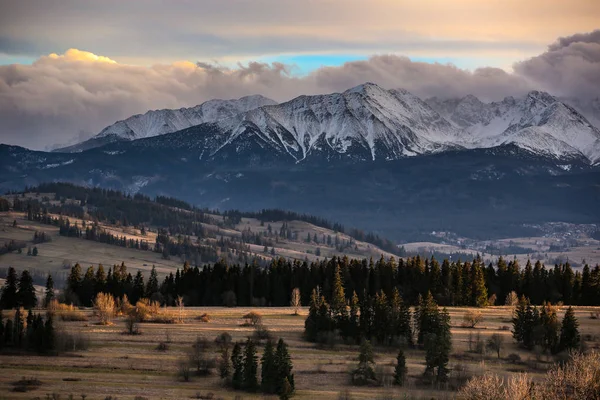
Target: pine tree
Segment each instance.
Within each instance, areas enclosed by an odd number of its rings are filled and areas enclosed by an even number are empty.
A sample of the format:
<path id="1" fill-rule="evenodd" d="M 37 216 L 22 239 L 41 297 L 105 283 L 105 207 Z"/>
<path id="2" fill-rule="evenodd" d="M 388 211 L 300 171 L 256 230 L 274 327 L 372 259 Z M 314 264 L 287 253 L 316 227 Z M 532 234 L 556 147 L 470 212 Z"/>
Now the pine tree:
<path id="1" fill-rule="evenodd" d="M 276 392 L 277 386 L 276 388 L 278 372 L 275 362 L 274 346 L 271 340 L 268 340 L 265 347 L 261 360 L 261 387 L 263 392 L 271 394 Z"/>
<path id="2" fill-rule="evenodd" d="M 276 382 L 276 387 L 277 393 L 281 396 L 287 394 L 288 396 L 295 391 L 294 375 L 292 373 L 293 368 L 287 345 L 282 339 L 279 339 L 274 360 L 275 360 Z M 289 385 L 289 389 L 285 387 L 285 381 L 287 381 Z"/>
<path id="3" fill-rule="evenodd" d="M 81 267 L 77 262 L 71 269 L 70 273 L 67 279 L 67 290 L 74 295 L 76 295 L 78 300 L 81 287 L 81 279 L 82 281 L 81 273 L 82 275 Z"/>
<path id="4" fill-rule="evenodd" d="M 13 326 L 13 342 L 16 347 L 21 348 L 23 344 L 25 331 L 25 317 L 22 312 L 20 308 L 17 308 L 15 312 Z"/>
<path id="5" fill-rule="evenodd" d="M 377 293 L 375 297 L 374 307 L 374 322 L 375 334 L 378 344 L 385 344 L 388 340 L 388 334 L 392 332 L 390 332 L 389 308 L 387 300 L 385 293 L 382 290 Z"/>
<path id="6" fill-rule="evenodd" d="M 562 321 L 560 337 L 559 346 L 560 351 L 578 349 L 581 343 L 580 334 L 578 328 L 579 325 L 574 313 L 574 309 L 571 307 L 569 307 L 566 312 L 564 316 Z"/>
<path id="7" fill-rule="evenodd" d="M 483 270 L 477 261 L 472 266 L 471 290 L 471 294 L 472 298 L 471 305 L 475 307 L 484 307 L 487 305 L 488 297 L 488 292 L 485 284 L 485 280 Z"/>
<path id="8" fill-rule="evenodd" d="M 425 337 L 424 345 L 426 352 L 426 365 L 425 376 L 433 378 L 437 382 L 445 382 L 449 371 L 447 366 L 451 349 L 451 342 L 450 319 L 448 312 L 445 309 L 435 317 L 437 326 L 432 331 L 427 333 Z"/>
<path id="9" fill-rule="evenodd" d="M 34 247 L 32 251 L 32 256 L 38 256 L 38 248 L 36 247 Z"/>
<path id="10" fill-rule="evenodd" d="M 244 375 L 242 355 L 242 349 L 240 343 L 235 343 L 232 353 L 231 358 L 231 362 L 233 369 L 232 382 L 231 382 L 234 389 L 241 389 L 243 386 Z"/>
<path id="11" fill-rule="evenodd" d="M 158 278 L 155 266 L 153 265 L 147 284 L 146 290 L 145 293 L 148 298 L 150 298 L 154 293 L 158 292 L 159 289 L 158 284 Z"/>
<path id="12" fill-rule="evenodd" d="M 138 270 L 135 276 L 133 283 L 133 287 L 132 294 L 131 298 L 132 304 L 136 304 L 140 299 L 144 298 L 145 294 L 144 279 L 141 270 Z"/>
<path id="13" fill-rule="evenodd" d="M 518 304 L 513 313 L 512 324 L 513 322 L 513 327 L 512 334 L 513 332 L 513 337 L 518 343 L 522 343 L 524 339 L 525 333 L 525 329 L 526 311 L 528 304 L 528 302 L 523 295 L 519 300 Z"/>
<path id="14" fill-rule="evenodd" d="M 18 289 L 17 296 L 18 302 L 23 308 L 28 309 L 34 308 L 37 304 L 37 298 L 32 278 L 28 271 L 24 270 L 21 275 L 18 285 Z"/>
<path id="15" fill-rule="evenodd" d="M 16 307 L 18 303 L 17 290 L 17 275 L 15 270 L 13 267 L 9 267 L 5 281 L 0 299 L 0 308 L 5 309 L 11 309 Z"/>
<path id="16" fill-rule="evenodd" d="M 44 307 L 48 307 L 55 296 L 54 291 L 54 285 L 52 275 L 49 274 L 47 278 L 44 302 Z"/>
<path id="17" fill-rule="evenodd" d="M 424 298 L 421 298 L 417 307 L 415 316 L 418 332 L 418 337 L 417 344 L 424 344 L 425 336 L 429 333 L 434 333 L 438 327 L 438 316 L 439 312 L 438 307 L 429 291 Z"/>
<path id="18" fill-rule="evenodd" d="M 44 327 L 45 333 L 44 343 L 45 345 L 45 350 L 50 351 L 54 350 L 55 348 L 55 332 L 53 324 L 53 317 L 52 315 L 48 315 L 46 319 Z"/>
<path id="19" fill-rule="evenodd" d="M 258 387 L 257 370 L 258 372 L 258 359 L 256 353 L 256 347 L 254 343 L 251 339 L 248 339 L 245 346 L 243 366 L 243 386 L 245 390 L 250 391 L 255 391 Z"/>
<path id="20" fill-rule="evenodd" d="M 352 378 L 353 383 L 357 385 L 365 385 L 371 381 L 375 380 L 374 365 L 374 357 L 373 350 L 369 341 L 365 339 L 363 339 L 360 346 L 359 363 L 357 369 L 353 371 Z"/>
<path id="21" fill-rule="evenodd" d="M 334 272 L 332 293 L 331 300 L 331 309 L 333 317 L 339 322 L 343 320 L 347 315 L 346 303 L 344 287 L 342 282 L 339 263 L 337 264 Z"/>
<path id="22" fill-rule="evenodd" d="M 228 379 L 231 374 L 231 363 L 230 358 L 229 347 L 228 345 L 221 348 L 221 358 L 219 364 L 219 374 L 221 379 Z"/>
<path id="23" fill-rule="evenodd" d="M 401 386 L 403 386 L 405 382 L 407 372 L 406 361 L 404 353 L 402 349 L 400 349 L 397 358 L 397 362 L 395 367 L 394 378 L 394 384 Z"/>

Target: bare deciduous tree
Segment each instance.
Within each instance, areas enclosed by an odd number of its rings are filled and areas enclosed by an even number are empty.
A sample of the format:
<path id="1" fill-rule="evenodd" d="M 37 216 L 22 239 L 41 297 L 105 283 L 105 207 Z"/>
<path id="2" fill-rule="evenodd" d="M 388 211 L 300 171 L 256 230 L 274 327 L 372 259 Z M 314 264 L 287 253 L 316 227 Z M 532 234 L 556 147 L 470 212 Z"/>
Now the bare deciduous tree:
<path id="1" fill-rule="evenodd" d="M 178 310 L 178 323 L 183 323 L 184 321 L 185 313 L 183 297 L 182 296 L 178 296 L 176 301 L 176 305 Z"/>
<path id="2" fill-rule="evenodd" d="M 503 336 L 497 333 L 494 333 L 488 340 L 487 345 L 488 349 L 497 353 L 498 358 L 500 358 L 500 353 L 502 348 L 504 344 L 504 340 Z"/>
<path id="3" fill-rule="evenodd" d="M 301 300 L 300 289 L 298 288 L 294 288 L 292 292 L 291 299 L 291 305 L 294 309 L 294 315 L 298 315 L 298 311 L 301 306 Z"/>
<path id="4" fill-rule="evenodd" d="M 116 306 L 115 301 L 112 295 L 105 293 L 98 293 L 94 302 L 94 309 L 97 315 L 99 316 L 101 324 L 109 324 L 116 311 Z"/>
<path id="5" fill-rule="evenodd" d="M 483 315 L 481 311 L 468 310 L 464 315 L 463 318 L 463 326 L 470 328 L 473 328 L 483 320 Z"/>
<path id="6" fill-rule="evenodd" d="M 511 291 L 506 297 L 505 301 L 505 305 L 510 306 L 515 306 L 517 305 L 519 300 L 517 295 L 515 291 Z"/>

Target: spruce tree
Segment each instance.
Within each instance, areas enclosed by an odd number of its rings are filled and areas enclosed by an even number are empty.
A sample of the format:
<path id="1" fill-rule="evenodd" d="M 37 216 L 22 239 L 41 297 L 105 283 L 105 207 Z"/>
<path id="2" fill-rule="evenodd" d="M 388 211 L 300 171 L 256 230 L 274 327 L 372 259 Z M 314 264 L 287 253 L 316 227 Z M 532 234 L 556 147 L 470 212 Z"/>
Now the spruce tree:
<path id="1" fill-rule="evenodd" d="M 28 309 L 34 308 L 37 304 L 37 298 L 32 278 L 28 271 L 24 270 L 21 275 L 20 279 L 19 279 L 17 296 L 18 302 L 23 308 Z"/>
<path id="2" fill-rule="evenodd" d="M 331 300 L 330 304 L 333 317 L 335 318 L 336 322 L 341 322 L 347 315 L 345 294 L 344 287 L 342 281 L 339 264 L 337 264 L 335 268 L 333 279 L 333 284 Z"/>
<path id="3" fill-rule="evenodd" d="M 274 360 L 275 360 L 276 382 L 276 387 L 277 393 L 281 396 L 287 393 L 288 397 L 295 389 L 294 376 L 292 373 L 293 368 L 287 345 L 283 339 L 279 339 Z M 287 381 L 290 387 L 291 391 L 285 388 L 285 381 Z"/>
<path id="4" fill-rule="evenodd" d="M 133 289 L 131 298 L 132 304 L 136 304 L 140 299 L 144 298 L 145 294 L 145 290 L 143 274 L 142 274 L 141 270 L 138 270 L 135 276 L 133 283 Z"/>
<path id="5" fill-rule="evenodd" d="M 513 313 L 512 324 L 513 322 L 513 327 L 512 334 L 513 332 L 513 337 L 518 343 L 522 343 L 524 339 L 525 333 L 525 327 L 526 313 L 528 302 L 523 295 L 519 300 L 519 301 Z"/>
<path id="6" fill-rule="evenodd" d="M 374 308 L 374 328 L 376 339 L 379 344 L 384 344 L 388 343 L 389 339 L 388 334 L 390 334 L 390 328 L 391 326 L 389 318 L 389 308 L 387 299 L 385 294 L 382 289 L 375 295 Z"/>
<path id="7" fill-rule="evenodd" d="M 13 326 L 13 334 L 12 336 L 14 345 L 20 349 L 24 343 L 25 327 L 25 317 L 22 312 L 20 308 L 17 308 L 15 312 Z"/>
<path id="8" fill-rule="evenodd" d="M 153 265 L 147 284 L 147 285 L 145 293 L 148 298 L 150 298 L 154 293 L 158 292 L 159 288 L 158 283 L 158 278 L 155 266 Z"/>
<path id="9" fill-rule="evenodd" d="M 4 285 L 2 289 L 2 294 L 0 298 L 0 308 L 5 309 L 10 309 L 14 308 L 18 305 L 17 288 L 18 281 L 16 272 L 13 267 L 9 267 L 7 273 Z"/>
<path id="10" fill-rule="evenodd" d="M 400 349 L 397 356 L 397 362 L 395 367 L 394 378 L 394 384 L 401 386 L 403 386 L 405 382 L 407 373 L 406 360 L 404 353 L 402 349 Z"/>
<path id="11" fill-rule="evenodd" d="M 235 343 L 232 352 L 231 358 L 231 362 L 233 369 L 232 381 L 231 382 L 234 389 L 240 389 L 243 387 L 244 373 L 243 368 L 242 349 L 240 343 Z"/>
<path id="12" fill-rule="evenodd" d="M 55 349 L 55 332 L 53 322 L 53 315 L 49 314 L 46 319 L 44 327 L 45 333 L 45 337 L 44 342 L 45 346 L 45 350 L 51 351 Z"/>
<path id="13" fill-rule="evenodd" d="M 257 376 L 258 368 L 258 359 L 256 353 L 256 347 L 254 343 L 251 339 L 248 339 L 245 346 L 243 366 L 243 388 L 248 391 L 255 391 L 258 387 L 258 380 Z"/>
<path id="14" fill-rule="evenodd" d="M 47 278 L 44 302 L 44 307 L 48 307 L 55 296 L 54 291 L 54 284 L 53 279 L 51 274 L 49 274 Z"/>
<path id="15" fill-rule="evenodd" d="M 375 380 L 374 365 L 374 356 L 372 347 L 369 341 L 365 339 L 363 339 L 360 346 L 359 361 L 357 369 L 353 371 L 352 378 L 353 383 L 357 385 L 365 385 L 371 381 Z"/>
<path id="16" fill-rule="evenodd" d="M 268 340 L 265 347 L 261 360 L 261 387 L 263 392 L 271 394 L 276 392 L 277 386 L 276 387 L 278 373 L 276 365 L 275 360 L 274 346 L 271 340 Z"/>
<path id="17" fill-rule="evenodd" d="M 575 316 L 573 308 L 569 307 L 566 312 L 563 318 L 562 323 L 560 336 L 559 347 L 560 351 L 578 349 L 581 343 L 580 334 L 578 328 L 579 324 Z"/>
<path id="18" fill-rule="evenodd" d="M 77 262 L 71 269 L 70 273 L 67 279 L 66 287 L 69 292 L 77 296 L 78 300 L 81 287 L 82 274 L 81 267 Z"/>
<path id="19" fill-rule="evenodd" d="M 424 344 L 426 352 L 426 365 L 425 376 L 432 378 L 437 382 L 445 382 L 449 371 L 447 366 L 451 349 L 451 342 L 450 319 L 448 312 L 445 309 L 435 316 L 435 328 L 431 331 L 426 333 Z"/>

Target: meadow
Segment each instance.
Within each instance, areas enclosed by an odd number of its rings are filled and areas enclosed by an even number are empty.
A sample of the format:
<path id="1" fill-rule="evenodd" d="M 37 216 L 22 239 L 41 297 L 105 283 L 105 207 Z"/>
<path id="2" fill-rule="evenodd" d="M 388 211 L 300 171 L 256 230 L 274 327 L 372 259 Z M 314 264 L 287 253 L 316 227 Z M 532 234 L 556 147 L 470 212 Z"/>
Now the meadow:
<path id="1" fill-rule="evenodd" d="M 463 327 L 463 317 L 469 308 L 450 308 L 453 347 L 450 359 L 450 382 L 443 387 L 430 387 L 419 382 L 425 367 L 424 350 L 406 349 L 408 380 L 404 388 L 390 385 L 357 387 L 351 385 L 349 372 L 357 365 L 358 346 L 338 343 L 331 347 L 324 347 L 304 341 L 302 337 L 307 309 L 301 308 L 298 316 L 289 308 L 249 308 L 197 307 L 184 309 L 184 323 L 140 323 L 140 335 L 127 335 L 124 317 L 114 318 L 110 326 L 99 325 L 91 309 L 76 310 L 87 321 L 62 321 L 57 317 L 57 334 L 77 335 L 89 343 L 87 350 L 69 351 L 56 356 L 19 355 L 6 353 L 0 356 L 0 399 L 60 398 L 89 399 L 144 399 L 201 398 L 246 399 L 265 398 L 261 393 L 253 394 L 229 389 L 218 376 L 217 370 L 208 376 L 193 376 L 188 383 L 179 377 L 178 366 L 199 336 L 212 341 L 220 334 L 227 331 L 234 341 L 244 341 L 254 333 L 254 329 L 244 325 L 244 315 L 250 311 L 262 314 L 264 325 L 274 338 L 283 338 L 289 345 L 296 387 L 295 399 L 328 399 L 349 398 L 358 399 L 393 398 L 404 399 L 457 398 L 456 388 L 470 377 L 490 372 L 503 376 L 525 371 L 536 380 L 543 379 L 547 369 L 557 360 L 552 356 L 520 349 L 513 340 L 510 332 L 512 307 L 492 307 L 480 309 L 484 320 L 473 329 Z M 588 349 L 600 349 L 600 319 L 591 319 L 591 312 L 600 312 L 600 307 L 576 307 L 582 337 Z M 394 368 L 397 347 L 375 347 L 376 372 L 383 382 L 389 381 Z M 477 340 L 484 342 L 494 333 L 502 334 L 504 341 L 499 360 L 494 352 L 477 352 Z M 38 380 L 39 386 L 28 392 L 14 392 L 15 382 L 22 379 Z M 175 308 L 162 308 L 162 313 L 177 313 Z M 209 316 L 209 322 L 202 322 L 199 317 L 205 313 Z M 209 353 L 216 359 L 218 355 L 216 345 Z M 561 307 L 559 313 L 560 320 L 566 308 Z M 5 318 L 11 316 L 11 312 L 4 311 Z"/>

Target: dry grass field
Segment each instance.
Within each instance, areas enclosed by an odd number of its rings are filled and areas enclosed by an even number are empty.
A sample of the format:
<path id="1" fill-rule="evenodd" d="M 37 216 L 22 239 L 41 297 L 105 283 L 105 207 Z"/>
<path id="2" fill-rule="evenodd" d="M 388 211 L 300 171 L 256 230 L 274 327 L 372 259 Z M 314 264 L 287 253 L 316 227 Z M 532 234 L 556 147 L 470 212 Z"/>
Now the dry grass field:
<path id="1" fill-rule="evenodd" d="M 222 332 L 229 332 L 235 341 L 243 341 L 254 332 L 252 328 L 243 326 L 243 315 L 252 310 L 262 314 L 264 324 L 274 336 L 284 338 L 289 345 L 294 367 L 297 399 L 337 399 L 340 394 L 347 391 L 356 399 L 396 398 L 403 399 L 455 398 L 458 392 L 419 386 L 418 379 L 424 369 L 424 352 L 420 350 L 406 350 L 409 379 L 407 387 L 350 387 L 348 371 L 357 364 L 358 346 L 339 344 L 332 348 L 322 348 L 302 340 L 303 327 L 307 309 L 302 309 L 299 316 L 294 316 L 290 308 L 186 308 L 184 324 L 141 324 L 141 334 L 134 336 L 124 334 L 125 324 L 123 319 L 116 318 L 111 326 L 100 326 L 90 310 L 79 311 L 88 317 L 88 322 L 57 322 L 59 332 L 77 332 L 90 340 L 89 350 L 61 354 L 57 357 L 25 355 L 0 355 L 0 399 L 45 399 L 47 394 L 58 393 L 61 399 L 75 398 L 104 399 L 108 396 L 120 399 L 134 399 L 137 395 L 149 399 L 188 399 L 213 393 L 215 398 L 232 399 L 258 399 L 264 395 L 235 392 L 223 386 L 216 372 L 207 377 L 194 377 L 187 383 L 178 378 L 177 365 L 198 336 L 212 340 Z M 510 331 L 502 326 L 510 327 L 511 308 L 506 307 L 483 308 L 483 322 L 474 329 L 460 327 L 467 308 L 449 308 L 452 321 L 453 347 L 450 361 L 451 377 L 455 380 L 492 371 L 503 375 L 525 371 L 536 379 L 541 378 L 553 360 L 547 356 L 521 350 L 513 342 Z M 600 320 L 589 318 L 592 308 L 578 307 L 576 313 L 580 323 L 580 330 L 589 348 L 600 347 Z M 479 354 L 468 351 L 470 334 L 473 339 L 479 335 L 484 342 L 494 333 L 501 333 L 506 341 L 499 360 L 494 353 Z M 380 372 L 392 374 L 397 349 L 376 346 L 376 363 Z M 25 393 L 12 392 L 12 383 L 24 377 L 37 379 L 42 383 L 38 389 Z M 518 354 L 522 362 L 511 362 L 506 359 L 511 353 Z M 209 322 L 201 322 L 196 317 L 207 312 L 211 317 Z M 167 351 L 156 350 L 160 342 L 167 344 Z M 565 312 L 563 306 L 558 318 Z"/>

